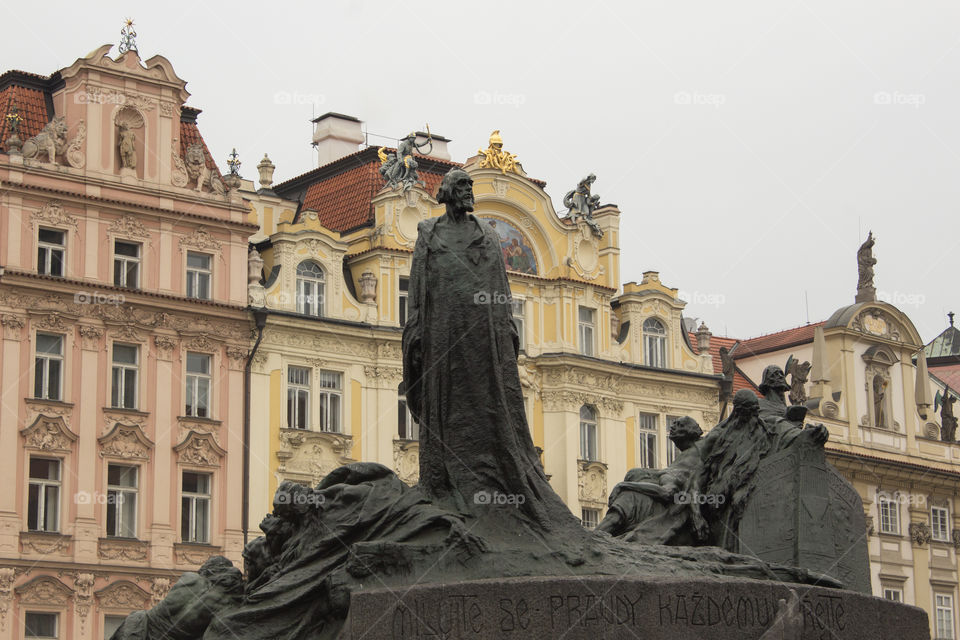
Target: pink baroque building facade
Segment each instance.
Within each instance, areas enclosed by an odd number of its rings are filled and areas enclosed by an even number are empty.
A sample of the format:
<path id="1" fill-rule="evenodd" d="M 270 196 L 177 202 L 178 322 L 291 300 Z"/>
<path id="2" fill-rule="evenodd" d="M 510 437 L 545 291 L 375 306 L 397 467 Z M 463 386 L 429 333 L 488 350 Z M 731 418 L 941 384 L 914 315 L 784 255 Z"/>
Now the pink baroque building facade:
<path id="1" fill-rule="evenodd" d="M 222 554 L 239 564 L 243 541 L 242 509 L 244 374 L 252 333 L 246 309 L 247 237 L 257 229 L 247 222 L 248 209 L 227 177 L 223 179 L 198 132 L 197 110 L 183 105 L 190 95 L 168 61 L 159 55 L 142 62 L 135 50 L 111 59 L 107 45 L 48 77 L 14 71 L 0 77 L 0 327 L 0 637 L 105 638 L 126 614 L 160 600 L 183 571 L 195 569 L 211 555 Z"/>

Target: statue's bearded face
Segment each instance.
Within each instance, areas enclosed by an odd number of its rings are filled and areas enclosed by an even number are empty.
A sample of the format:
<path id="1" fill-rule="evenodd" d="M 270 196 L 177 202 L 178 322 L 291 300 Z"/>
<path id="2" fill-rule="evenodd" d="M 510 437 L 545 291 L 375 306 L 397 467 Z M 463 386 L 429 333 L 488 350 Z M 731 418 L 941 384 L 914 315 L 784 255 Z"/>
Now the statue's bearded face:
<path id="1" fill-rule="evenodd" d="M 453 190 L 453 206 L 455 210 L 468 212 L 474 210 L 473 180 L 465 174 L 457 176 L 454 180 Z"/>
<path id="2" fill-rule="evenodd" d="M 761 392 L 765 389 L 783 391 L 789 390 L 790 386 L 786 381 L 786 377 L 784 372 L 779 366 L 771 365 L 766 368 L 763 373 L 761 385 Z"/>

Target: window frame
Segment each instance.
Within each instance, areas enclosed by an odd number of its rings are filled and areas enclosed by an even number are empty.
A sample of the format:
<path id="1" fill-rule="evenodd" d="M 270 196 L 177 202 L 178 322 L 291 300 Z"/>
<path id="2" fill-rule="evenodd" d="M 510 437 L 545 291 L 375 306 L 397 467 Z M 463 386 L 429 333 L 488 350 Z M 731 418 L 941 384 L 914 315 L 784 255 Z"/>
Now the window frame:
<path id="1" fill-rule="evenodd" d="M 213 378 L 214 358 L 212 354 L 199 352 L 187 351 L 185 359 L 185 375 L 184 402 L 185 416 L 211 419 L 213 415 L 212 409 L 214 405 L 213 392 Z M 205 358 L 207 372 L 190 372 L 190 356 L 199 356 Z M 206 385 L 206 406 L 202 407 L 199 406 L 200 389 L 204 381 Z M 199 412 L 200 408 L 205 412 L 202 416 Z M 194 406 L 190 405 L 192 399 Z"/>
<path id="2" fill-rule="evenodd" d="M 947 507 L 933 505 L 931 508 L 931 532 L 932 540 L 940 542 L 950 542 L 950 513 Z M 937 522 L 938 518 L 935 516 L 935 512 L 940 512 L 941 523 Z M 937 534 L 942 531 L 941 535 Z"/>
<path id="3" fill-rule="evenodd" d="M 25 640 L 58 640 L 60 637 L 60 613 L 52 611 L 35 611 L 25 610 L 23 613 L 23 632 Z M 52 616 L 54 621 L 54 635 L 27 635 L 27 624 L 28 616 Z"/>
<path id="4" fill-rule="evenodd" d="M 328 370 L 319 370 L 316 379 L 316 389 L 317 405 L 319 412 L 319 430 L 328 433 L 343 433 L 343 406 L 344 402 L 343 383 L 343 372 Z M 336 381 L 336 386 L 327 386 L 324 382 L 326 376 Z M 335 423 L 332 429 L 331 422 Z"/>
<path id="5" fill-rule="evenodd" d="M 886 600 L 894 602 L 903 603 L 903 589 L 900 587 L 890 587 L 884 586 L 882 589 L 882 597 Z"/>
<path id="6" fill-rule="evenodd" d="M 668 347 L 667 341 L 668 333 L 665 323 L 661 319 L 651 316 L 644 320 L 642 325 L 643 347 L 643 364 L 650 367 L 663 369 L 668 368 L 668 359 L 667 355 Z M 657 324 L 659 331 L 655 331 L 648 329 L 648 325 L 651 321 Z"/>
<path id="7" fill-rule="evenodd" d="M 953 594 L 934 592 L 934 625 L 936 632 L 935 640 L 952 640 L 956 638 L 956 624 Z M 941 618 L 942 611 L 945 615 Z"/>
<path id="8" fill-rule="evenodd" d="M 133 343 L 115 342 L 111 344 L 111 375 L 109 407 L 117 409 L 139 410 L 140 403 L 139 387 L 140 383 L 141 345 Z M 117 346 L 133 348 L 135 355 L 135 364 L 116 362 L 116 350 Z M 126 372 L 133 371 L 133 397 L 132 406 L 127 406 L 124 399 L 126 395 L 128 381 Z M 117 374 L 118 369 L 124 373 L 119 378 L 119 388 L 114 387 L 118 381 Z"/>
<path id="9" fill-rule="evenodd" d="M 142 243 L 134 242 L 128 240 L 118 239 L 114 239 L 113 256 L 113 263 L 114 269 L 113 280 L 114 286 L 129 289 L 141 289 L 142 272 L 142 261 L 143 257 L 142 252 L 143 247 Z M 117 248 L 118 244 L 123 244 L 136 247 L 136 256 L 130 256 L 118 253 Z M 135 282 L 132 286 L 128 281 L 129 277 L 129 265 L 135 265 Z M 118 279 L 117 267 L 118 263 L 124 264 L 121 272 L 120 283 Z"/>
<path id="10" fill-rule="evenodd" d="M 106 538 L 138 539 L 139 531 L 139 493 L 141 485 L 141 465 L 108 462 L 106 466 L 106 479 L 107 495 L 105 517 Z M 111 466 L 134 470 L 134 486 L 118 485 L 111 484 L 109 479 Z M 133 518 L 132 535 L 122 535 L 115 531 L 123 531 L 124 515 L 129 512 L 123 507 L 131 494 L 133 496 L 131 509 Z M 109 513 L 112 506 L 114 511 L 114 533 L 109 530 Z"/>
<path id="11" fill-rule="evenodd" d="M 893 535 L 901 535 L 899 504 L 896 494 L 892 496 L 884 494 L 879 494 L 877 498 L 879 532 L 884 534 Z M 889 524 L 885 527 L 885 506 L 887 513 L 886 520 Z"/>
<path id="12" fill-rule="evenodd" d="M 214 474 L 208 471 L 202 471 L 191 469 L 181 469 L 180 479 L 181 501 L 181 527 L 180 532 L 181 542 L 195 544 L 211 544 L 212 529 Z M 185 477 L 187 473 L 202 477 L 206 477 L 207 489 L 206 493 L 199 491 L 189 491 L 184 490 L 185 482 Z M 197 506 L 204 505 L 206 510 L 205 527 L 203 539 L 198 539 L 197 534 Z M 186 523 L 182 520 L 185 504 L 188 504 L 189 519 Z M 183 535 L 185 526 L 189 534 L 188 538 Z"/>
<path id="13" fill-rule="evenodd" d="M 34 343 L 34 399 L 63 401 L 66 335 L 43 332 L 36 332 Z M 59 339 L 59 354 L 41 353 L 38 349 L 40 336 Z M 50 366 L 51 362 L 59 362 L 58 382 L 56 392 L 56 397 L 51 397 L 49 386 Z M 40 362 L 43 361 L 42 369 L 43 375 L 38 379 Z M 40 395 L 37 394 L 37 384 L 41 385 Z"/>
<path id="14" fill-rule="evenodd" d="M 192 251 L 187 251 L 185 262 L 186 267 L 185 286 L 185 294 L 187 298 L 202 300 L 212 300 L 213 272 L 213 256 L 207 253 Z M 190 265 L 190 256 L 196 256 L 206 259 L 207 263 L 206 268 L 194 267 Z M 198 291 L 200 282 L 202 276 L 206 276 L 206 296 L 201 296 Z M 193 292 L 191 295 L 191 288 L 193 288 Z"/>
<path id="15" fill-rule="evenodd" d="M 53 227 L 38 227 L 37 240 L 37 261 L 36 270 L 39 275 L 47 275 L 53 277 L 65 277 L 66 273 L 66 257 L 67 231 Z M 40 239 L 40 233 L 44 231 L 58 233 L 62 235 L 62 244 L 57 244 Z M 50 269 L 52 253 L 58 251 L 60 254 L 60 274 L 51 273 Z M 44 265 L 41 265 L 41 251 L 46 252 L 43 261 Z"/>
<path id="16" fill-rule="evenodd" d="M 103 614 L 101 627 L 104 632 L 104 637 L 108 639 L 113 636 L 111 632 L 111 636 L 106 635 L 107 629 L 107 620 L 112 618 L 114 619 L 118 619 L 121 626 L 129 614 L 123 615 L 125 614 L 110 613 L 108 612 Z M 119 625 L 116 627 L 119 628 Z"/>
<path id="17" fill-rule="evenodd" d="M 308 259 L 300 262 L 296 268 L 296 307 L 298 313 L 313 317 L 325 317 L 325 295 L 326 273 L 322 266 L 313 260 Z M 301 269 L 306 263 L 316 268 L 320 275 L 301 273 Z M 314 287 L 314 291 L 308 295 L 303 292 L 308 283 Z"/>
<path id="18" fill-rule="evenodd" d="M 312 426 L 311 416 L 312 400 L 311 395 L 312 367 L 291 364 L 287 366 L 287 417 L 286 424 L 288 429 L 311 430 Z M 292 381 L 291 376 L 294 371 L 304 372 L 307 378 L 305 383 Z M 301 391 L 305 396 L 305 407 L 301 416 L 299 411 L 293 411 L 298 405 Z M 303 425 L 299 427 L 295 421 L 295 417 L 302 417 Z M 297 391 L 296 402 L 292 402 L 291 391 Z"/>
<path id="19" fill-rule="evenodd" d="M 407 276 L 400 276 L 398 282 L 398 322 L 401 327 L 405 326 L 409 309 L 409 282 L 410 278 Z"/>
<path id="20" fill-rule="evenodd" d="M 638 467 L 642 468 L 655 469 L 659 468 L 658 466 L 659 452 L 658 448 L 659 438 L 659 414 L 655 413 L 639 412 L 637 419 L 637 431 Z M 648 422 L 653 423 L 648 426 L 644 426 L 645 418 L 651 418 Z"/>
<path id="21" fill-rule="evenodd" d="M 588 404 L 581 405 L 579 416 L 580 450 L 580 460 L 591 462 L 599 460 L 599 416 L 596 408 Z M 588 410 L 593 414 L 591 418 L 584 418 L 584 410 Z"/>
<path id="22" fill-rule="evenodd" d="M 580 305 L 577 312 L 579 349 L 580 354 L 592 357 L 596 355 L 597 350 L 596 346 L 596 332 L 597 310 L 594 308 Z M 590 321 L 583 320 L 582 316 L 584 311 L 588 311 L 590 315 Z"/>
<path id="23" fill-rule="evenodd" d="M 60 533 L 61 527 L 63 484 L 63 458 L 54 457 L 27 455 L 27 493 L 26 526 L 28 532 Z M 31 476 L 30 468 L 32 460 L 42 460 L 56 463 L 57 479 L 41 478 L 35 478 Z M 48 508 L 48 487 L 56 487 L 55 524 L 53 528 L 46 528 L 46 516 Z M 31 502 L 30 495 L 32 486 L 38 486 L 37 499 L 36 528 L 30 528 L 31 514 Z"/>
<path id="24" fill-rule="evenodd" d="M 397 438 L 401 440 L 412 441 L 419 441 L 419 426 L 413 418 L 404 395 L 398 395 Z"/>
<path id="25" fill-rule="evenodd" d="M 510 305 L 511 318 L 517 331 L 519 338 L 519 351 L 524 352 L 526 348 L 525 332 L 526 322 L 526 299 L 512 295 Z M 519 316 L 517 312 L 519 309 Z"/>
<path id="26" fill-rule="evenodd" d="M 581 507 L 581 524 L 582 526 L 591 530 L 595 529 L 600 522 L 601 510 L 599 509 L 588 507 Z"/>

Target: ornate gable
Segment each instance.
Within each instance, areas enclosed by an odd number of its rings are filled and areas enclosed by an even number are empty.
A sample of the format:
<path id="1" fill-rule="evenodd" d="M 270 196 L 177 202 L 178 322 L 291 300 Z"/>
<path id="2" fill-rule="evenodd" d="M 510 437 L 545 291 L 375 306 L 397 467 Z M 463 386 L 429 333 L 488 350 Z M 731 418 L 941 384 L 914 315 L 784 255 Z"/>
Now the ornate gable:
<path id="1" fill-rule="evenodd" d="M 119 580 L 98 591 L 94 594 L 98 604 L 99 609 L 141 610 L 149 608 L 151 604 L 151 594 L 132 582 L 125 580 Z"/>
<path id="2" fill-rule="evenodd" d="M 117 422 L 108 433 L 98 438 L 100 449 L 100 457 L 116 457 L 130 459 L 148 460 L 154 444 L 144 433 L 140 425 L 126 425 Z"/>
<path id="3" fill-rule="evenodd" d="M 24 439 L 24 447 L 32 449 L 55 452 L 71 452 L 73 443 L 79 438 L 67 426 L 62 416 L 51 417 L 39 414 L 34 422 L 20 431 Z"/>
<path id="4" fill-rule="evenodd" d="M 20 599 L 20 604 L 52 606 L 63 606 L 69 603 L 73 596 L 73 590 L 55 578 L 41 575 L 15 589 Z"/>
<path id="5" fill-rule="evenodd" d="M 218 445 L 211 433 L 201 433 L 191 430 L 180 444 L 173 448 L 178 454 L 180 464 L 192 464 L 202 466 L 216 467 L 220 465 L 220 459 L 226 454 L 226 450 Z"/>

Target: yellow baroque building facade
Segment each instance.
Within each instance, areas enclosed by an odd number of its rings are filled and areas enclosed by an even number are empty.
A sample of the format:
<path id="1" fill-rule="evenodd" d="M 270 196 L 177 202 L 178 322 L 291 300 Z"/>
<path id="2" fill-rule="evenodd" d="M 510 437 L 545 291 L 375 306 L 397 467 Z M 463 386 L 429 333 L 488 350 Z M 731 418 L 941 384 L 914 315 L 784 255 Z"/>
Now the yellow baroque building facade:
<path id="1" fill-rule="evenodd" d="M 609 490 L 631 468 L 642 465 L 659 466 L 672 458 L 666 430 L 669 418 L 690 414 L 706 427 L 717 422 L 721 379 L 708 352 L 698 356 L 684 327 L 678 291 L 661 283 L 656 272 L 645 273 L 640 283 L 619 284 L 619 209 L 610 205 L 598 208 L 592 217 L 597 229 L 556 212 L 542 182 L 528 177 L 519 164 L 512 171 L 484 166 L 483 154 L 460 164 L 450 162 L 442 147 L 434 156 L 416 156 L 423 184 L 407 189 L 385 187 L 376 148 L 357 149 L 359 121 L 335 113 L 316 119 L 321 157 L 336 158 L 312 171 L 273 187 L 269 180 L 256 192 L 248 181 L 244 193 L 260 231 L 252 240 L 250 299 L 263 334 L 252 358 L 251 403 L 251 527 L 268 508 L 271 496 L 281 480 L 315 483 L 337 465 L 356 460 L 377 462 L 394 469 L 403 480 L 415 484 L 419 468 L 416 430 L 397 388 L 401 380 L 401 337 L 406 307 L 406 286 L 419 221 L 444 213 L 434 197 L 441 178 L 449 169 L 462 166 L 474 179 L 475 215 L 500 233 L 509 278 L 514 315 L 521 337 L 520 369 L 530 429 L 554 488 L 589 526 L 604 515 Z"/>

